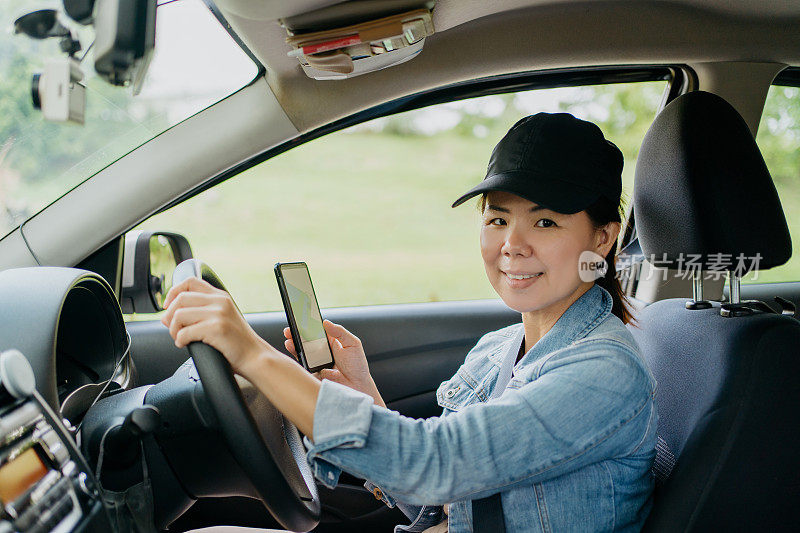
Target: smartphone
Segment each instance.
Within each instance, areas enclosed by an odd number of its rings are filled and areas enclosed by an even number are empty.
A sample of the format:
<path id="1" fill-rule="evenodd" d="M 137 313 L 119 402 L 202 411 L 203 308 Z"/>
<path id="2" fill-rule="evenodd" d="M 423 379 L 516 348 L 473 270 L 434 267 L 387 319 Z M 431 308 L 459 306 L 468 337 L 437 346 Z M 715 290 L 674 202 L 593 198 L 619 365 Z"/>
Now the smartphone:
<path id="1" fill-rule="evenodd" d="M 298 357 L 302 365 L 310 372 L 316 372 L 322 369 L 334 366 L 334 361 L 326 332 L 323 327 L 323 321 L 311 281 L 307 265 L 303 262 L 277 263 L 275 267 L 275 274 L 292 337 Z"/>

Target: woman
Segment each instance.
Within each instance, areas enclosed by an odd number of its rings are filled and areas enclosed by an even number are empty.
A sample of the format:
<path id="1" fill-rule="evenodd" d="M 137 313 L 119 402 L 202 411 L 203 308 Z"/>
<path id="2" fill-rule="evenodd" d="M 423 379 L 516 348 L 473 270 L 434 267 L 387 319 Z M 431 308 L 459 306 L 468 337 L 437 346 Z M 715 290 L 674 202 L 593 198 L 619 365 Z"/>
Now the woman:
<path id="1" fill-rule="evenodd" d="M 539 114 L 519 120 L 494 149 L 485 180 L 454 203 L 454 207 L 481 194 L 481 250 L 488 279 L 505 304 L 522 314 L 522 323 L 483 336 L 454 377 L 440 386 L 437 395 L 444 416 L 423 420 L 409 419 L 387 409 L 369 373 L 360 340 L 341 326 L 325 321 L 337 367 L 316 378 L 263 340 L 248 326 L 228 295 L 199 280 L 188 280 L 169 291 L 163 321 L 180 348 L 195 340 L 210 344 L 223 353 L 236 371 L 251 382 L 309 438 L 308 459 L 318 480 L 333 488 L 342 469 L 375 483 L 375 494 L 391 505 L 400 500 L 414 522 L 398 530 L 417 531 L 445 522 L 451 533 L 471 530 L 473 501 L 479 501 L 475 512 L 501 512 L 507 531 L 602 531 L 639 529 L 648 514 L 653 483 L 650 473 L 656 438 L 655 383 L 624 324 L 631 319 L 615 276 L 614 259 L 620 223 L 622 153 L 594 125 L 565 114 Z M 295 351 L 286 329 L 286 349 Z M 437 506 L 448 504 L 448 517 Z"/>

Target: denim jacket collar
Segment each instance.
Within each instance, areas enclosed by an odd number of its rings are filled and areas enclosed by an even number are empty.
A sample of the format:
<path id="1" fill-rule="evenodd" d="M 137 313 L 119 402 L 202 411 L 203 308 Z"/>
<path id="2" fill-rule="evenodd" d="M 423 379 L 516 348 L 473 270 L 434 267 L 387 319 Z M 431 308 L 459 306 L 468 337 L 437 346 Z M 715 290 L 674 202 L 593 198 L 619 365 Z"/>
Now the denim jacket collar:
<path id="1" fill-rule="evenodd" d="M 584 337 L 611 313 L 613 302 L 610 294 L 604 289 L 595 283 L 566 310 L 549 331 L 524 355 L 518 364 L 523 364 L 537 360 L 542 356 L 567 346 Z M 497 366 L 501 366 L 504 358 L 510 348 L 518 351 L 524 339 L 524 327 L 519 331 L 511 338 L 505 349 L 495 352 L 487 357 Z"/>

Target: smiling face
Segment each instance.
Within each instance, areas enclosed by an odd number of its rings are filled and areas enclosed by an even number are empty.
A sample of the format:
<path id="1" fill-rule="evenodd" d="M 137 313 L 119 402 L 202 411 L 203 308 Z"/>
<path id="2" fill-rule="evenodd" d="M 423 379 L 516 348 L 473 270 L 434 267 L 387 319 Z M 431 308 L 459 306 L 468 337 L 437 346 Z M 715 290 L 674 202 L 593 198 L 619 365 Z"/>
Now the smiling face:
<path id="1" fill-rule="evenodd" d="M 551 313 L 559 316 L 578 298 L 592 286 L 593 282 L 582 281 L 579 272 L 579 259 L 583 251 L 592 251 L 606 257 L 619 231 L 619 223 L 612 223 L 597 230 L 584 210 L 570 215 L 554 212 L 513 194 L 504 192 L 491 192 L 487 196 L 482 216 L 481 239 L 481 250 L 487 276 L 494 289 L 509 307 L 524 314 Z"/>

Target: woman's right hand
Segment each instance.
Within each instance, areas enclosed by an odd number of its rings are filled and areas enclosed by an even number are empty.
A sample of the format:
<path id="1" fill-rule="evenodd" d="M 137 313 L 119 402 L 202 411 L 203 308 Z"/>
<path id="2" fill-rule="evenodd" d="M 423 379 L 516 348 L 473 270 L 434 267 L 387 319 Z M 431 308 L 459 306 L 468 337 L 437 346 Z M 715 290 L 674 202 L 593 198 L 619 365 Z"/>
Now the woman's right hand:
<path id="1" fill-rule="evenodd" d="M 379 393 L 370 373 L 365 353 L 360 339 L 345 328 L 328 320 L 323 320 L 323 326 L 328 336 L 329 344 L 332 350 L 335 364 L 333 368 L 322 370 L 316 374 L 320 380 L 327 379 L 338 383 L 372 396 L 377 405 L 386 407 L 385 403 Z M 297 354 L 290 330 L 287 326 L 284 331 L 286 349 L 297 359 Z"/>

